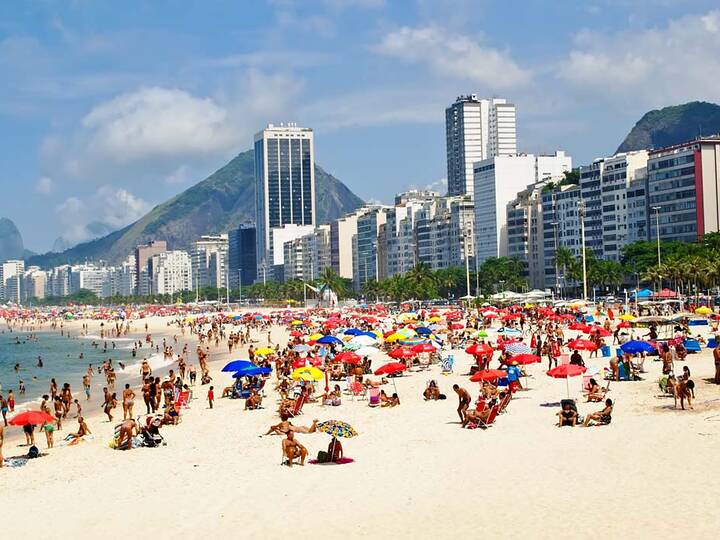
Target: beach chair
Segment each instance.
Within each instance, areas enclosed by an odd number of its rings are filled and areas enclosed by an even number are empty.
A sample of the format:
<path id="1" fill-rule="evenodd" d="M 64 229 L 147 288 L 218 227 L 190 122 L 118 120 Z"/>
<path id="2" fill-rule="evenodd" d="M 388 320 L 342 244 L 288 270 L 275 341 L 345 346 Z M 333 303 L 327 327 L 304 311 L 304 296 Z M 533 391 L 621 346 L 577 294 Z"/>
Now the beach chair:
<path id="1" fill-rule="evenodd" d="M 352 397 L 356 397 L 360 400 L 367 399 L 367 390 L 363 384 L 359 382 L 355 381 L 351 384 Z"/>
<path id="2" fill-rule="evenodd" d="M 509 391 L 501 401 L 500 400 L 498 414 L 503 413 L 504 413 L 512 398 L 512 393 L 510 392 Z"/>
<path id="3" fill-rule="evenodd" d="M 478 427 L 482 429 L 486 429 L 491 426 L 494 422 L 499 412 L 499 405 L 494 405 L 489 414 L 486 423 L 479 419 Z"/>
<path id="4" fill-rule="evenodd" d="M 560 355 L 558 359 L 558 365 L 565 365 L 570 363 L 570 355 L 566 353 L 560 354 Z"/>
<path id="5" fill-rule="evenodd" d="M 448 375 L 452 373 L 453 373 L 454 361 L 454 355 L 450 355 L 442 361 L 442 369 L 441 373 L 444 375 Z"/>
<path id="6" fill-rule="evenodd" d="M 303 393 L 295 400 L 295 404 L 292 410 L 288 412 L 290 417 L 295 417 L 302 414 L 302 408 L 305 402 L 305 397 Z"/>
<path id="7" fill-rule="evenodd" d="M 183 391 L 178 394 L 178 397 L 174 404 L 175 412 L 180 413 L 180 408 L 189 408 L 188 404 L 190 396 L 190 391 Z"/>
<path id="8" fill-rule="evenodd" d="M 347 394 L 352 394 L 352 385 L 353 385 L 355 381 L 355 377 L 352 375 L 348 375 L 346 378 L 346 388 L 343 392 Z"/>
<path id="9" fill-rule="evenodd" d="M 380 389 L 377 387 L 371 387 L 368 392 L 369 396 L 368 406 L 373 407 L 380 406 Z"/>

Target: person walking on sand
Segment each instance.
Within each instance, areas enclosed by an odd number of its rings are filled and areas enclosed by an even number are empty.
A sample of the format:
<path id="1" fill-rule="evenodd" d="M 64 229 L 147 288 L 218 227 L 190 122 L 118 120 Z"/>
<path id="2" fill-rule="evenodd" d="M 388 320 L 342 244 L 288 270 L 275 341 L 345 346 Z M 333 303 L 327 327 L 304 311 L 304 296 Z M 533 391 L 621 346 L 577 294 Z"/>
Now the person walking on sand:
<path id="1" fill-rule="evenodd" d="M 457 412 L 459 416 L 461 422 L 463 422 L 465 418 L 465 414 L 471 402 L 471 397 L 469 393 L 463 388 L 456 384 L 453 384 L 453 389 L 456 393 L 458 395 L 459 401 Z"/>
<path id="2" fill-rule="evenodd" d="M 214 396 L 214 386 L 210 386 L 207 396 L 210 410 L 211 409 L 213 408 Z"/>
<path id="3" fill-rule="evenodd" d="M 713 350 L 714 363 L 715 367 L 715 373 L 714 380 L 715 384 L 720 384 L 720 339 L 716 338 L 716 346 Z"/>
<path id="4" fill-rule="evenodd" d="M 130 388 L 130 384 L 126 382 L 123 392 L 123 419 L 132 418 L 133 416 L 133 408 L 135 395 L 134 391 Z"/>

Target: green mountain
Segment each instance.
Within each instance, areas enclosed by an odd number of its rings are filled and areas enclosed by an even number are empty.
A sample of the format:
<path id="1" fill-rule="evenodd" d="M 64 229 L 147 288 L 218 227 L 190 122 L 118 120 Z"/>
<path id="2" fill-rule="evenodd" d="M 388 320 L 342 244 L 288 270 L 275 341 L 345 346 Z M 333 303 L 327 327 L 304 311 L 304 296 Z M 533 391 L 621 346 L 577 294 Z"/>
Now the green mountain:
<path id="1" fill-rule="evenodd" d="M 635 125 L 618 148 L 616 152 L 624 152 L 643 149 L 659 148 L 688 141 L 700 136 L 714 135 L 720 133 L 720 106 L 706 102 L 691 102 L 685 104 L 667 107 L 646 113 Z"/>
<path id="2" fill-rule="evenodd" d="M 60 253 L 49 253 L 29 258 L 27 263 L 46 267 L 101 259 L 113 264 L 118 263 L 128 256 L 136 246 L 152 239 L 166 240 L 170 249 L 187 249 L 200 234 L 218 234 L 236 227 L 242 223 L 255 220 L 254 152 L 249 150 L 238 155 L 223 167 L 204 180 L 155 208 L 136 222 L 100 238 L 77 245 Z M 316 165 L 316 207 L 319 223 L 326 223 L 363 205 L 363 201 L 337 179 Z"/>
<path id="3" fill-rule="evenodd" d="M 0 218 L 0 262 L 13 259 L 23 259 L 25 251 L 22 237 L 14 222 L 7 218 Z"/>

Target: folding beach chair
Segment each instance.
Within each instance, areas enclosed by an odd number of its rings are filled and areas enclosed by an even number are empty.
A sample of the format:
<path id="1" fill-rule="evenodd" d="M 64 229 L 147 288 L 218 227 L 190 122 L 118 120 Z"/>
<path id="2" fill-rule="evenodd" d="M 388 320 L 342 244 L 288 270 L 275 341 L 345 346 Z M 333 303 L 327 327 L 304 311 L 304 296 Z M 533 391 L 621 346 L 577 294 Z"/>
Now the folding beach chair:
<path id="1" fill-rule="evenodd" d="M 453 373 L 454 360 L 454 356 L 450 354 L 447 358 L 443 359 L 442 364 L 442 369 L 441 373 L 444 375 L 448 375 L 452 373 Z"/>
<path id="2" fill-rule="evenodd" d="M 486 429 L 491 426 L 494 422 L 499 412 L 499 405 L 494 405 L 489 414 L 486 423 L 479 419 L 478 426 L 483 429 Z"/>

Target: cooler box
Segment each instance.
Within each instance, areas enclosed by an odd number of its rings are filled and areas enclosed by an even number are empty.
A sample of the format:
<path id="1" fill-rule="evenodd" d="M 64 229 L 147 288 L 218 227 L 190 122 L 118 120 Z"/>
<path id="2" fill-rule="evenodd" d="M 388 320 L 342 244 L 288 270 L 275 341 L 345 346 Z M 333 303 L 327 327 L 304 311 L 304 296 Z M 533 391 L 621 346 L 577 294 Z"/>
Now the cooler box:
<path id="1" fill-rule="evenodd" d="M 701 347 L 699 342 L 697 340 L 693 339 L 687 339 L 685 340 L 684 341 L 684 345 L 687 351 L 691 353 L 697 353 L 701 351 Z"/>
<path id="2" fill-rule="evenodd" d="M 717 345 L 716 338 L 714 337 L 712 337 L 708 339 L 707 344 L 707 348 L 715 348 Z"/>
<path id="3" fill-rule="evenodd" d="M 601 347 L 601 350 L 603 357 L 610 357 L 611 355 L 611 350 L 610 346 L 604 345 L 606 346 Z"/>

